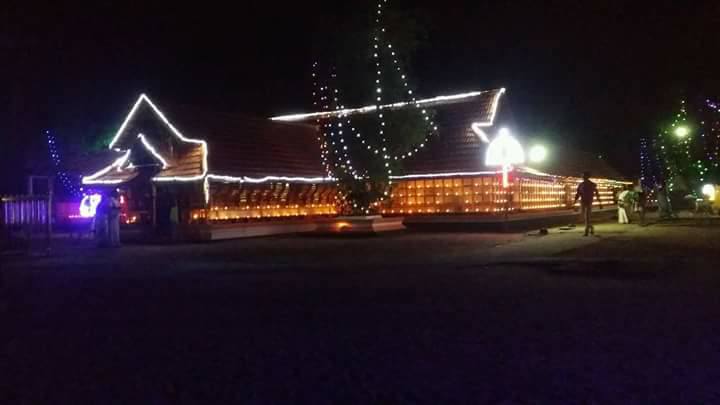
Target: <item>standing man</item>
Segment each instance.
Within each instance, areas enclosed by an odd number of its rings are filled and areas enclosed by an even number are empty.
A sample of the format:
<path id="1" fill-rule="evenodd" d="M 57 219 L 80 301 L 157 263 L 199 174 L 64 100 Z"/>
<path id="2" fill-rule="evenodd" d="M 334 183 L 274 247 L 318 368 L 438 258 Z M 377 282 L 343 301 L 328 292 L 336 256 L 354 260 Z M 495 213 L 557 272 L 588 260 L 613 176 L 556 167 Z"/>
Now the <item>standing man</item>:
<path id="1" fill-rule="evenodd" d="M 169 214 L 170 232 L 170 237 L 172 241 L 176 241 L 178 238 L 178 234 L 179 214 L 179 209 L 177 199 L 174 195 L 173 197 Z"/>
<path id="2" fill-rule="evenodd" d="M 120 247 L 119 219 L 120 213 L 120 207 L 119 194 L 117 190 L 113 190 L 110 194 L 109 204 L 108 219 L 108 242 L 111 247 Z"/>
<path id="3" fill-rule="evenodd" d="M 658 201 L 659 213 L 660 219 L 671 219 L 673 216 L 672 209 L 669 197 L 667 192 L 667 188 L 663 180 L 663 182 L 656 184 L 656 196 Z"/>
<path id="4" fill-rule="evenodd" d="M 632 202 L 631 193 L 626 186 L 626 188 L 620 191 L 617 196 L 618 212 L 618 224 L 628 224 L 630 221 L 628 216 L 627 211 L 631 206 Z"/>
<path id="5" fill-rule="evenodd" d="M 580 183 L 578 187 L 574 202 L 576 204 L 579 199 L 581 202 L 582 216 L 585 223 L 585 231 L 584 236 L 588 236 L 588 234 L 594 234 L 594 227 L 592 226 L 591 219 L 592 208 L 594 197 L 596 197 L 600 203 L 599 208 L 602 209 L 602 206 L 599 193 L 596 184 L 590 180 L 590 172 L 583 172 L 583 182 Z"/>
<path id="6" fill-rule="evenodd" d="M 109 200 L 109 196 L 103 195 L 96 209 L 96 213 L 94 219 L 94 229 L 96 241 L 98 247 L 107 247 L 109 240 L 108 226 Z"/>
<path id="7" fill-rule="evenodd" d="M 643 185 L 642 179 L 640 179 L 635 186 L 634 190 L 636 198 L 635 199 L 635 211 L 639 216 L 641 226 L 645 226 L 645 216 L 646 196 L 647 196 L 645 188 Z"/>

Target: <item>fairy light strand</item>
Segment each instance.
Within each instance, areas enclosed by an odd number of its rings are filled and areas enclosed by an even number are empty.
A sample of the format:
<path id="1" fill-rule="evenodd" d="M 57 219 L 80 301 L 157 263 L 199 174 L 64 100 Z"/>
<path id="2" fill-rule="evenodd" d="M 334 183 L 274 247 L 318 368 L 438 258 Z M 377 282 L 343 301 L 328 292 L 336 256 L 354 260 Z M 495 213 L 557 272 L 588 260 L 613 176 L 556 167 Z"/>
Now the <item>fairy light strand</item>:
<path id="1" fill-rule="evenodd" d="M 69 174 L 64 170 L 57 139 L 51 131 L 45 129 L 46 140 L 47 138 L 48 149 L 51 159 L 55 168 L 57 180 L 63 185 L 63 187 L 68 194 L 75 197 L 81 197 L 82 193 L 78 184 L 70 178 Z"/>

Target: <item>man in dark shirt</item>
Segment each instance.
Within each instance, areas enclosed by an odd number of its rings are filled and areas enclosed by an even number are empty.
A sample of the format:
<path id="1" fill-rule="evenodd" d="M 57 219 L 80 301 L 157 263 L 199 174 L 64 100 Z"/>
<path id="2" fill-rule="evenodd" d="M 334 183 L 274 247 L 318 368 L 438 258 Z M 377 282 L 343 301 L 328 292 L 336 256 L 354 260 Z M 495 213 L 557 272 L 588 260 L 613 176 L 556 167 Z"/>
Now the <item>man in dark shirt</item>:
<path id="1" fill-rule="evenodd" d="M 584 236 L 588 236 L 589 233 L 594 235 L 594 228 L 591 223 L 591 217 L 593 201 L 595 196 L 600 203 L 599 208 L 602 209 L 602 206 L 599 193 L 596 184 L 590 180 L 590 173 L 586 171 L 583 175 L 583 181 L 579 184 L 575 198 L 575 204 L 579 199 L 581 202 L 582 216 L 585 223 L 585 231 Z"/>

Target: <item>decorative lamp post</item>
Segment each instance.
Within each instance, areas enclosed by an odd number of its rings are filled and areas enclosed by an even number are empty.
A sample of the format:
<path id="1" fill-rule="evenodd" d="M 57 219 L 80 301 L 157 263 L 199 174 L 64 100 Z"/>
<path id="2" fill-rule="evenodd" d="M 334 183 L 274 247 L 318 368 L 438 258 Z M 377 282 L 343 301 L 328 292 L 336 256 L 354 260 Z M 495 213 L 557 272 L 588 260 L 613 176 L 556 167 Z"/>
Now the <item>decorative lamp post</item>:
<path id="1" fill-rule="evenodd" d="M 486 154 L 485 165 L 492 167 L 501 167 L 503 175 L 503 188 L 509 187 L 508 173 L 513 169 L 513 165 L 522 164 L 525 162 L 525 153 L 521 144 L 513 137 L 508 129 L 501 128 L 497 137 L 491 141 L 487 149 Z"/>

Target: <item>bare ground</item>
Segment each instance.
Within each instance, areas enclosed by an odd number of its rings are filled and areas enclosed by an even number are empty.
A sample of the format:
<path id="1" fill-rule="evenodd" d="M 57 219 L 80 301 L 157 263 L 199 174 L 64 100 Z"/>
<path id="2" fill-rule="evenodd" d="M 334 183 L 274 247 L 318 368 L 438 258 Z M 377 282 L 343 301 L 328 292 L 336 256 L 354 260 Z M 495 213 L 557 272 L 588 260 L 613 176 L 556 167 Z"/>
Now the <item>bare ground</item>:
<path id="1" fill-rule="evenodd" d="M 578 231 L 553 231 L 546 237 L 500 234 L 444 233 L 412 233 L 361 239 L 282 237 L 185 246 L 127 246 L 117 250 L 99 250 L 59 242 L 52 257 L 4 259 L 5 284 L 0 299 L 0 402 L 36 404 L 201 403 L 617 403 L 720 402 L 720 242 L 720 226 L 687 220 L 647 227 L 599 225 L 597 238 L 583 238 Z"/>

